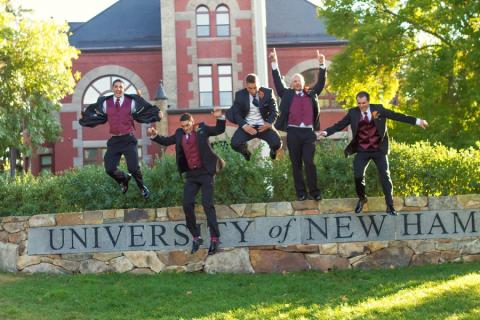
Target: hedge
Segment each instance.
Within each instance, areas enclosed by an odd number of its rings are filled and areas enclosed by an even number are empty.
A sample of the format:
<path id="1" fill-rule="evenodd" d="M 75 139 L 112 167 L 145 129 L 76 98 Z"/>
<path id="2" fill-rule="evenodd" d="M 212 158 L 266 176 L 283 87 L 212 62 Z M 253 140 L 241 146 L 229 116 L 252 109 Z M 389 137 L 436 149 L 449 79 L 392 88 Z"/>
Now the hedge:
<path id="1" fill-rule="evenodd" d="M 0 175 L 0 216 L 66 212 L 118 208 L 149 208 L 175 206 L 181 205 L 183 182 L 177 170 L 173 156 L 167 155 L 160 160 L 156 160 L 153 167 L 143 167 L 144 181 L 151 191 L 151 197 L 147 200 L 143 199 L 133 181 L 126 195 L 121 194 L 117 184 L 106 175 L 102 166 L 87 166 L 83 168 L 69 170 L 60 175 L 44 175 L 37 177 L 30 175 L 19 176 L 12 180 L 4 175 Z M 473 148 L 458 150 L 422 141 L 412 145 L 394 142 L 389 158 L 395 196 L 428 195 L 432 196 L 461 194 L 480 193 L 480 150 Z M 220 144 L 216 146 L 217 151 L 226 161 L 226 167 L 216 178 L 215 201 L 222 204 L 291 201 L 295 199 L 290 162 L 286 154 L 273 161 L 260 157 L 258 150 L 255 151 L 251 161 L 247 162 L 228 146 Z M 315 160 L 317 167 L 319 185 L 323 192 L 324 198 L 336 198 L 355 197 L 352 164 L 352 157 L 344 159 L 343 152 L 346 143 L 323 140 L 317 147 Z M 373 162 L 367 170 L 367 195 L 372 196 L 382 196 L 381 187 Z"/>

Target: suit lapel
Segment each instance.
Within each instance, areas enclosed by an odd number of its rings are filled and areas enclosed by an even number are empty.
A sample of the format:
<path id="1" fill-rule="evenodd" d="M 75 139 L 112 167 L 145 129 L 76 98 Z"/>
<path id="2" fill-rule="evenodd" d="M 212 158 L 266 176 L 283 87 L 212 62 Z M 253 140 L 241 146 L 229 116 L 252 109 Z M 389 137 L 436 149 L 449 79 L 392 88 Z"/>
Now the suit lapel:
<path id="1" fill-rule="evenodd" d="M 379 136 L 380 134 L 381 139 L 383 139 L 385 133 L 386 125 L 386 118 L 385 118 L 380 114 L 378 109 L 377 106 L 373 105 L 370 105 L 370 109 L 372 113 L 372 117 L 375 125 L 377 129 Z M 375 111 L 377 115 L 376 119 L 373 115 L 373 114 Z"/>
<path id="2" fill-rule="evenodd" d="M 357 107 L 353 110 L 352 114 L 351 125 L 353 137 L 356 137 L 358 126 L 359 120 L 360 122 L 361 114 L 360 109 Z"/>

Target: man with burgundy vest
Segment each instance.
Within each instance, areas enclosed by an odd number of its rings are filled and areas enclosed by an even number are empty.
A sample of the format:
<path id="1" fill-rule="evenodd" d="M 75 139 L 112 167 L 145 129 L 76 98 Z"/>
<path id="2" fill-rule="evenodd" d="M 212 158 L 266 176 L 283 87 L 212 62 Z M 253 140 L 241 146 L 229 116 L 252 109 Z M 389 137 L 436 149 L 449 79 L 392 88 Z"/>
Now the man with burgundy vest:
<path id="1" fill-rule="evenodd" d="M 297 199 L 301 201 L 312 198 L 318 201 L 322 199 L 321 192 L 317 185 L 317 177 L 316 168 L 314 161 L 317 133 L 320 129 L 319 112 L 317 97 L 324 88 L 326 79 L 325 57 L 317 51 L 317 58 L 319 62 L 319 73 L 317 82 L 314 87 L 310 89 L 305 87 L 305 82 L 304 77 L 300 74 L 293 75 L 290 88 L 286 86 L 282 79 L 278 64 L 277 56 L 275 48 L 270 54 L 272 69 L 272 74 L 277 94 L 281 97 L 280 110 L 280 115 L 276 122 L 275 127 L 279 130 L 287 132 L 287 144 L 289 155 L 292 165 L 293 176 Z M 305 166 L 305 173 L 307 181 L 308 193 L 305 184 L 303 174 L 303 166 Z"/>
<path id="2" fill-rule="evenodd" d="M 270 157 L 273 161 L 276 157 L 277 150 L 281 148 L 282 143 L 279 134 L 273 127 L 273 125 L 278 116 L 278 112 L 275 98 L 273 94 L 273 90 L 269 88 L 260 87 L 257 75 L 252 73 L 247 75 L 245 79 L 245 88 L 236 92 L 233 105 L 227 112 L 227 119 L 231 122 L 237 124 L 239 127 L 232 136 L 231 143 L 232 149 L 242 154 L 247 161 L 251 159 L 251 154 L 247 147 L 247 142 L 255 138 L 258 138 L 267 142 L 270 148 Z"/>
<path id="3" fill-rule="evenodd" d="M 94 127 L 100 124 L 109 123 L 109 128 L 110 138 L 107 142 L 107 150 L 104 157 L 104 161 L 106 173 L 109 175 L 120 185 L 122 193 L 128 192 L 129 180 L 133 177 L 143 197 L 148 198 L 150 193 L 147 187 L 144 185 L 142 175 L 139 165 L 137 147 L 137 140 L 134 135 L 134 120 L 141 123 L 149 123 L 160 121 L 161 114 L 156 106 L 151 105 L 138 95 L 132 95 L 124 94 L 124 83 L 120 78 L 114 81 L 112 86 L 113 96 L 101 96 L 96 103 L 88 106 L 82 113 L 82 119 L 78 122 L 83 126 L 90 127 Z M 129 173 L 127 174 L 117 168 L 122 155 L 124 155 Z"/>
<path id="4" fill-rule="evenodd" d="M 180 175 L 185 174 L 185 180 L 183 198 L 183 207 L 186 218 L 186 224 L 188 229 L 193 237 L 191 253 L 195 253 L 203 242 L 196 222 L 195 211 L 195 196 L 201 188 L 202 194 L 202 204 L 207 218 L 207 222 L 210 232 L 210 244 L 208 254 L 212 255 L 217 252 L 219 245 L 219 239 L 220 235 L 213 198 L 214 192 L 214 176 L 224 167 L 224 162 L 213 150 L 209 142 L 209 137 L 221 134 L 225 131 L 225 118 L 220 110 L 217 106 L 212 113 L 217 119 L 216 126 L 209 126 L 202 122 L 196 125 L 191 114 L 187 113 L 182 114 L 180 118 L 180 126 L 173 135 L 167 137 L 158 135 L 156 129 L 152 128 L 148 128 L 148 134 L 152 140 L 164 146 L 175 145 L 176 155 L 176 162 Z"/>
<path id="5" fill-rule="evenodd" d="M 356 191 L 359 199 L 354 212 L 359 213 L 363 210 L 364 205 L 367 201 L 365 190 L 365 171 L 370 161 L 373 160 L 378 170 L 381 180 L 382 187 L 386 202 L 386 212 L 395 216 L 397 213 L 393 205 L 393 187 L 390 175 L 388 158 L 389 148 L 389 140 L 387 130 L 387 119 L 403 122 L 413 125 L 417 125 L 425 129 L 429 124 L 424 120 L 405 115 L 389 110 L 378 104 L 369 104 L 370 97 L 367 92 L 361 91 L 356 96 L 358 107 L 349 109 L 346 116 L 337 123 L 321 132 L 321 136 L 328 136 L 338 131 L 342 130 L 350 124 L 353 138 L 345 150 L 345 156 L 356 154 L 353 163 L 354 176 Z"/>

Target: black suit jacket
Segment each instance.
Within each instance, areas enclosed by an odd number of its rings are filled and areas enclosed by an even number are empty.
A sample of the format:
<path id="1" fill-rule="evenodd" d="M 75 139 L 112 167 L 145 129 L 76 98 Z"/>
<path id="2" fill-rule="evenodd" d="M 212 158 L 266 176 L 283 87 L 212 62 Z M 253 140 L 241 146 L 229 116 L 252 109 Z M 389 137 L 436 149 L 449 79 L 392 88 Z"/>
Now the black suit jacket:
<path id="1" fill-rule="evenodd" d="M 228 110 L 226 115 L 228 120 L 233 123 L 237 124 L 241 127 L 247 123 L 245 119 L 250 111 L 250 102 L 249 93 L 247 89 L 243 89 L 236 92 L 234 101 L 232 107 Z M 269 123 L 273 125 L 276 120 L 278 116 L 278 111 L 275 97 L 273 95 L 273 89 L 261 87 L 259 90 L 259 107 L 260 112 L 264 121 Z M 263 97 L 260 97 L 262 94 L 263 92 Z"/>
<path id="2" fill-rule="evenodd" d="M 280 115 L 275 125 L 278 130 L 285 131 L 287 130 L 289 113 L 293 97 L 296 93 L 294 89 L 287 87 L 282 79 L 278 66 L 276 70 L 272 70 L 272 74 L 277 94 L 281 97 L 280 110 Z M 319 116 L 320 110 L 318 104 L 317 97 L 324 88 L 326 80 L 326 68 L 320 68 L 317 82 L 314 87 L 305 92 L 311 99 L 313 108 L 313 115 L 314 117 L 313 122 L 314 130 L 316 131 L 320 130 L 320 120 Z"/>
<path id="3" fill-rule="evenodd" d="M 380 104 L 370 104 L 370 109 L 376 128 L 381 140 L 379 148 L 385 155 L 389 154 L 389 139 L 387 129 L 387 119 L 408 123 L 414 125 L 416 124 L 416 118 L 414 117 L 395 112 L 385 108 Z M 355 107 L 349 109 L 345 117 L 335 124 L 324 130 L 327 132 L 327 136 L 339 131 L 342 130 L 349 125 L 351 126 L 353 139 L 345 149 L 345 156 L 347 157 L 357 152 L 358 145 L 357 136 L 358 125 L 362 115 L 359 107 Z"/>
<path id="4" fill-rule="evenodd" d="M 213 175 L 219 172 L 224 167 L 224 162 L 213 150 L 208 140 L 208 136 L 215 136 L 225 132 L 225 120 L 217 119 L 216 126 L 209 126 L 202 122 L 201 121 L 196 129 L 197 139 L 199 145 L 199 149 L 202 162 L 206 170 Z M 182 128 L 178 128 L 174 134 L 168 137 L 162 136 L 156 136 L 152 140 L 162 145 L 167 146 L 175 144 L 176 156 L 176 161 L 178 169 L 181 174 L 189 170 L 185 154 L 182 145 L 182 138 L 185 133 Z"/>
<path id="5" fill-rule="evenodd" d="M 156 122 L 161 120 L 158 115 L 159 111 L 159 108 L 147 102 L 146 100 L 139 96 L 134 94 L 125 94 L 125 96 L 130 98 L 135 101 L 135 111 L 132 115 L 132 118 L 136 121 L 140 123 L 151 123 Z M 103 105 L 104 101 L 108 99 L 113 97 L 113 94 L 108 96 L 103 96 L 99 97 L 96 103 L 90 105 L 82 112 L 82 116 L 80 120 L 79 119 L 79 124 L 86 127 L 94 127 L 98 125 L 106 123 L 108 119 L 107 114 L 103 110 Z"/>

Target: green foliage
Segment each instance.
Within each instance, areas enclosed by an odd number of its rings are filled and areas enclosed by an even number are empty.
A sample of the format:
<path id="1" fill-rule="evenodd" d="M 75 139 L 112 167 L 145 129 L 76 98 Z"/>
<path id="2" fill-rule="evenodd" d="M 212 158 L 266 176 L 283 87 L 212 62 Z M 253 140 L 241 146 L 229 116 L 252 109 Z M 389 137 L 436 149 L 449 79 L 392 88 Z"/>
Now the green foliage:
<path id="1" fill-rule="evenodd" d="M 345 102 L 347 106 L 355 105 L 355 94 L 362 89 L 371 93 L 372 101 L 386 105 L 397 95 L 399 104 L 396 110 L 426 119 L 432 126 L 425 132 L 413 132 L 401 125 L 391 123 L 394 135 L 398 140 L 412 143 L 420 138 L 455 147 L 466 147 L 474 145 L 480 138 L 480 90 L 480 1 L 467 1 L 383 0 L 379 1 L 363 0 L 325 0 L 319 14 L 326 22 L 328 33 L 349 41 L 346 49 L 334 57 L 332 66 L 329 71 L 330 86 L 337 94 L 338 99 Z"/>
<path id="2" fill-rule="evenodd" d="M 146 185 L 151 189 L 151 199 L 143 200 L 133 179 L 126 195 L 121 194 L 118 185 L 106 174 L 102 166 L 89 166 L 79 169 L 70 170 L 58 176 L 48 175 L 37 177 L 26 175 L 13 179 L 0 175 L 0 215 L 24 215 L 118 208 L 150 208 L 182 205 L 183 181 L 178 173 L 174 157 L 168 154 L 162 160 L 157 160 L 152 168 L 146 167 L 142 168 Z M 438 144 L 433 145 L 425 142 L 420 142 L 413 145 L 401 143 L 392 143 L 392 153 L 389 158 L 395 195 L 444 195 L 480 193 L 480 150 L 473 148 L 458 150 Z M 241 155 L 226 147 L 218 146 L 217 151 L 226 161 L 226 168 L 216 177 L 215 202 L 224 204 L 287 201 L 295 200 L 291 165 L 288 155 L 273 161 L 261 158 L 256 150 L 250 162 L 246 162 Z M 356 197 L 353 180 L 352 158 L 344 158 L 343 151 L 346 143 L 336 143 L 329 141 L 322 141 L 317 148 L 316 159 L 319 185 L 323 192 L 325 198 L 337 198 Z M 375 165 L 371 164 L 367 170 L 367 195 L 372 196 L 383 196 Z M 201 203 L 199 197 L 196 202 Z"/>
<path id="3" fill-rule="evenodd" d="M 23 11 L 14 9 L 9 0 L 0 0 L 0 151 L 13 146 L 25 153 L 29 148 L 23 140 L 21 133 L 26 129 L 29 133 L 32 146 L 37 146 L 49 141 L 54 141 L 60 131 L 58 121 L 53 112 L 60 109 L 60 100 L 73 91 L 75 81 L 72 72 L 72 59 L 76 59 L 79 52 L 68 44 L 68 24 L 59 25 L 52 20 L 38 21 L 25 16 Z"/>

